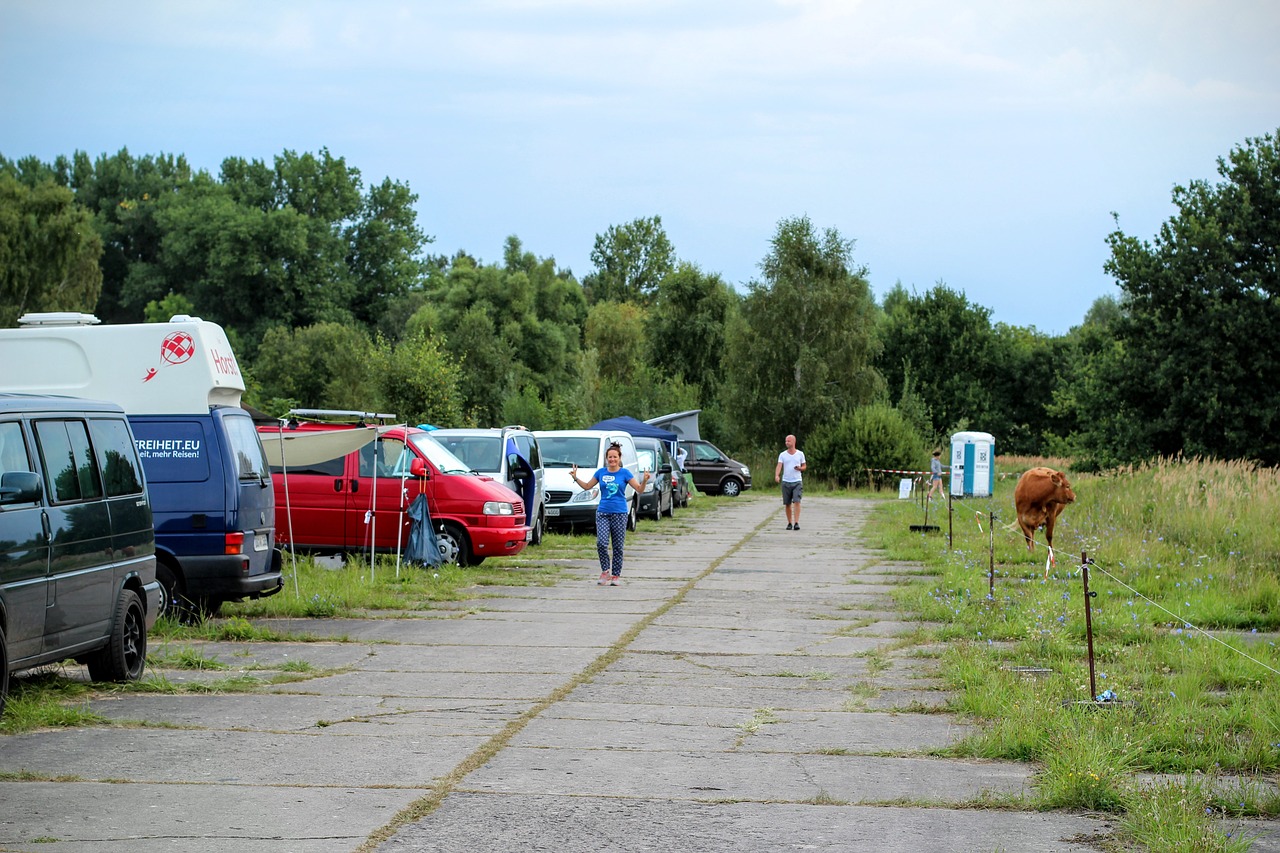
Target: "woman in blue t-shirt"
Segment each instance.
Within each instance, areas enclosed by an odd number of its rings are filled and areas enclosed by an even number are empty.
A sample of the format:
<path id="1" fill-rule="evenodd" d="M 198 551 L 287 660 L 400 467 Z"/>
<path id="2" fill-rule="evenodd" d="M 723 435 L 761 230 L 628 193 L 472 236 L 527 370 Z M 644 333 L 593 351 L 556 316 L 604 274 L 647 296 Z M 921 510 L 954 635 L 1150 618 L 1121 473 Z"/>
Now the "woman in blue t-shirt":
<path id="1" fill-rule="evenodd" d="M 621 445 L 613 443 L 605 453 L 606 466 L 598 469 L 589 481 L 583 482 L 578 480 L 578 468 L 576 464 L 571 465 L 571 476 L 574 482 L 585 491 L 599 484 L 601 490 L 596 519 L 597 549 L 601 567 L 601 573 L 598 585 L 620 586 L 623 561 L 625 535 L 628 515 L 626 488 L 628 484 L 641 493 L 650 478 L 649 472 L 644 472 L 643 479 L 637 480 L 629 470 L 621 466 Z M 610 544 L 612 544 L 612 562 L 610 558 Z"/>

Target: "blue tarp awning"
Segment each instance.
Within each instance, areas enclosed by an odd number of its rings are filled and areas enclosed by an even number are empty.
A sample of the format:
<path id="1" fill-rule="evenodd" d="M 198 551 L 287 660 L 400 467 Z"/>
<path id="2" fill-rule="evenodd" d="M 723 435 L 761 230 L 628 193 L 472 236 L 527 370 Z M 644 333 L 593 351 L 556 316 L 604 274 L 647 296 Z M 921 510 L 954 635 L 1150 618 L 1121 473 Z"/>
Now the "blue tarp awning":
<path id="1" fill-rule="evenodd" d="M 677 434 L 668 430 L 662 429 L 628 416 L 623 416 L 604 420 L 593 425 L 588 429 L 603 430 L 621 430 L 635 437 L 650 437 L 669 442 L 676 442 L 680 439 Z"/>

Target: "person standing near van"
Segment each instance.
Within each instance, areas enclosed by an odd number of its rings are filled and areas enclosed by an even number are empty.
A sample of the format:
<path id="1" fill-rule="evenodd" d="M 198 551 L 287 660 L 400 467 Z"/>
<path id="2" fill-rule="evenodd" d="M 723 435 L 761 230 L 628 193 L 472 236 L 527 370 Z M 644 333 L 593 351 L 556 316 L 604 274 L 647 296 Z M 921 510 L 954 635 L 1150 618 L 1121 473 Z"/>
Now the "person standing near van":
<path id="1" fill-rule="evenodd" d="M 621 465 L 622 450 L 620 444 L 610 444 L 605 455 L 606 465 L 595 472 L 588 482 L 579 481 L 577 463 L 571 465 L 571 478 L 581 489 L 589 490 L 599 483 L 601 491 L 596 517 L 597 549 L 601 567 L 601 573 L 598 585 L 620 586 L 628 512 L 626 489 L 629 485 L 641 493 L 650 478 L 649 472 L 644 472 L 642 479 L 637 480 L 632 473 Z M 612 559 L 609 553 L 612 545 Z"/>
<path id="2" fill-rule="evenodd" d="M 781 481 L 783 503 L 787 519 L 787 530 L 799 530 L 802 493 L 802 472 L 807 469 L 805 454 L 796 448 L 796 439 L 794 435 L 786 435 L 785 440 L 786 448 L 779 456 L 775 472 L 775 481 Z"/>

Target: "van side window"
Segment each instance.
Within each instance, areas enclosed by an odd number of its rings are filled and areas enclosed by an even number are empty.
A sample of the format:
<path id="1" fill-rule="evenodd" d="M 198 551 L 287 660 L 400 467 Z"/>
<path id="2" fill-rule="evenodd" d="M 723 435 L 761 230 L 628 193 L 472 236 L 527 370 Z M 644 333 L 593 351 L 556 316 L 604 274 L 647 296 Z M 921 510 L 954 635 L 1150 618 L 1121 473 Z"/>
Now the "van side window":
<path id="1" fill-rule="evenodd" d="M 382 438 L 362 447 L 359 452 L 360 456 L 359 477 L 373 477 L 374 469 L 375 450 L 377 455 L 376 474 L 378 478 L 400 478 L 403 472 L 407 471 L 408 461 L 405 457 L 408 452 L 403 441 L 391 438 Z"/>
<path id="2" fill-rule="evenodd" d="M 134 445 L 125 421 L 118 419 L 90 419 L 89 427 L 105 484 L 107 495 L 111 497 L 138 494 L 143 491 L 141 475 Z"/>
<path id="3" fill-rule="evenodd" d="M 31 472 L 33 468 L 26 447 L 20 423 L 15 421 L 0 423 L 0 475 L 12 472 Z"/>
<path id="4" fill-rule="evenodd" d="M 45 466 L 47 483 L 54 501 L 59 503 L 97 498 L 102 496 L 97 463 L 93 456 L 85 422 L 77 420 L 42 420 L 34 422 L 37 440 Z"/>
<path id="5" fill-rule="evenodd" d="M 226 416 L 224 420 L 228 439 L 233 456 L 236 461 L 238 480 L 269 480 L 269 474 L 265 454 L 252 420 L 244 416 Z"/>

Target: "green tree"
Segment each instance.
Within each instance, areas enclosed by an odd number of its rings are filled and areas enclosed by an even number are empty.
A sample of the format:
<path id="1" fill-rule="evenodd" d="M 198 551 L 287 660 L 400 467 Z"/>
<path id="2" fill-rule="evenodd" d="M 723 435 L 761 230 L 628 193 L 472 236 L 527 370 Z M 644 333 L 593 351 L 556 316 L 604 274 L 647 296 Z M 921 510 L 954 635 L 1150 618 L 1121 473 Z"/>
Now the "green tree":
<path id="1" fill-rule="evenodd" d="M 92 311 L 101 289 L 102 275 L 98 263 L 102 247 L 89 213 L 77 205 L 71 192 L 47 179 L 30 186 L 20 181 L 11 165 L 0 161 L 0 326 L 12 326 L 22 314 L 32 311 Z"/>
<path id="2" fill-rule="evenodd" d="M 1116 230 L 1107 238 L 1112 253 L 1105 267 L 1122 289 L 1121 315 L 1115 322 L 1115 342 L 1093 363 L 1097 385 L 1076 384 L 1076 403 L 1083 408 L 1080 442 L 1096 463 L 1131 462 L 1157 455 L 1178 454 L 1254 459 L 1273 466 L 1280 461 L 1280 385 L 1270 379 L 1280 370 L 1280 350 L 1274 344 L 1280 332 L 1280 155 L 1280 132 L 1247 140 L 1218 161 L 1219 182 L 1197 181 L 1174 189 L 1172 198 L 1176 211 L 1150 243 Z"/>
<path id="3" fill-rule="evenodd" d="M 445 350 L 440 339 L 414 335 L 393 344 L 381 339 L 377 342 L 374 361 L 380 404 L 387 412 L 394 413 L 407 423 L 456 424 L 463 422 L 462 398 L 458 388 L 460 375 L 458 366 Z"/>
<path id="4" fill-rule="evenodd" d="M 590 257 L 595 269 L 585 277 L 583 284 L 591 302 L 609 301 L 647 303 L 664 277 L 673 270 L 675 262 L 674 250 L 662 226 L 660 215 L 646 218 L 639 218 L 620 226 L 610 226 L 604 234 L 597 235 Z"/>
<path id="5" fill-rule="evenodd" d="M 290 406 L 310 408 L 365 409 L 375 400 L 378 387 L 373 342 L 362 328 L 340 323 L 322 323 L 294 330 L 279 325 L 266 331 L 252 365 L 261 404 L 270 408 L 270 401 L 284 401 Z M 284 411 L 270 410 L 271 414 L 282 416 Z"/>
<path id="6" fill-rule="evenodd" d="M 586 345 L 597 351 L 600 377 L 604 380 L 630 384 L 645 361 L 646 349 L 645 327 L 646 317 L 644 309 L 632 303 L 602 302 L 593 306 L 588 315 L 585 331 Z"/>
<path id="7" fill-rule="evenodd" d="M 871 364 L 880 349 L 873 328 L 874 308 L 864 267 L 853 265 L 853 243 L 831 228 L 818 235 L 807 217 L 782 220 L 761 265 L 764 282 L 752 282 L 739 314 L 727 331 L 724 399 L 725 411 L 738 442 L 758 448 L 776 445 L 780 437 L 792 432 L 802 438 L 823 423 L 829 423 L 876 397 L 884 382 Z"/>
<path id="8" fill-rule="evenodd" d="M 659 283 L 647 326 L 649 351 L 652 365 L 673 378 L 681 378 L 698 388 L 699 405 L 707 405 L 717 397 L 723 377 L 723 362 L 728 317 L 737 309 L 739 299 L 719 275 L 703 273 L 695 264 L 683 262 Z"/>

